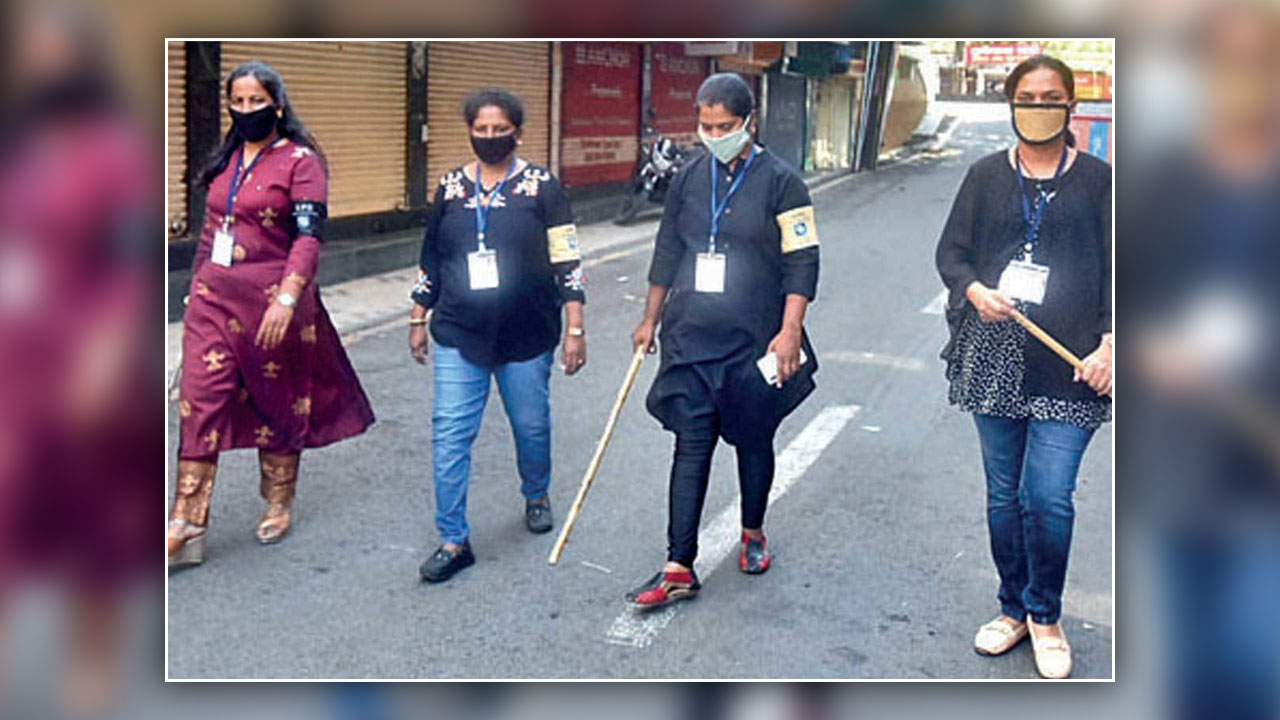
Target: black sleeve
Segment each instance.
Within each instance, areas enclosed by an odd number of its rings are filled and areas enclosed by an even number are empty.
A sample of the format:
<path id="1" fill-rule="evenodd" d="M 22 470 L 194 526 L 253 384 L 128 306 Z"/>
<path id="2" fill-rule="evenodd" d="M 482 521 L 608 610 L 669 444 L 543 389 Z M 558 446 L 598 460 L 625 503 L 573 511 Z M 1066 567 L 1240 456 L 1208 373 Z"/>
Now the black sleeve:
<path id="1" fill-rule="evenodd" d="M 936 250 L 936 265 L 943 282 L 950 292 L 949 306 L 954 309 L 961 307 L 966 300 L 965 291 L 972 282 L 978 279 L 974 243 L 974 234 L 980 183 L 975 177 L 974 168 L 969 169 L 954 201 Z"/>
<path id="2" fill-rule="evenodd" d="M 547 237 L 548 258 L 556 278 L 562 301 L 585 303 L 585 281 L 582 268 L 580 245 L 576 233 L 576 228 L 569 198 L 559 180 L 553 176 L 542 184 L 542 189 L 539 195 Z"/>
<path id="3" fill-rule="evenodd" d="M 662 218 L 655 243 L 654 251 L 648 275 L 648 281 L 652 285 L 670 288 L 674 282 L 685 252 L 684 246 L 678 235 L 678 218 L 683 202 L 683 194 L 687 179 L 695 163 L 690 163 L 679 171 L 667 191 Z"/>
<path id="4" fill-rule="evenodd" d="M 411 290 L 410 295 L 413 301 L 427 309 L 431 309 L 439 299 L 439 260 L 437 248 L 437 238 L 444 205 L 444 184 L 439 184 L 428 212 L 420 254 L 419 278 Z"/>
<path id="5" fill-rule="evenodd" d="M 1103 225 L 1102 230 L 1102 299 L 1098 322 L 1098 333 L 1103 334 L 1112 332 L 1113 326 L 1112 300 L 1113 296 L 1112 289 L 1113 263 L 1112 257 L 1113 247 L 1113 234 L 1112 221 L 1113 217 L 1112 184 L 1108 181 L 1103 191 L 1101 221 Z"/>
<path id="6" fill-rule="evenodd" d="M 819 273 L 819 238 L 812 201 L 807 187 L 801 178 L 790 171 L 783 178 L 776 195 L 777 199 L 773 209 L 780 233 L 782 272 L 782 291 L 784 295 L 801 295 L 811 302 L 815 299 Z"/>

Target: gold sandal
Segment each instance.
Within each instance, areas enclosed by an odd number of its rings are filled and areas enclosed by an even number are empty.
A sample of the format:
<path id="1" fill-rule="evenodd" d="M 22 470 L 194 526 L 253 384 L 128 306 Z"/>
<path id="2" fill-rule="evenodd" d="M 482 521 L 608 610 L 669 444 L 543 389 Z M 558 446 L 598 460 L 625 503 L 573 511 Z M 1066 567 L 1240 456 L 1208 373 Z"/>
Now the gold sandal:
<path id="1" fill-rule="evenodd" d="M 216 463 L 200 461 L 179 461 L 176 495 L 166 532 L 168 567 L 173 568 L 196 565 L 203 563 L 210 500 L 217 468 Z"/>
<path id="2" fill-rule="evenodd" d="M 260 491 L 262 496 L 268 503 L 268 507 L 258 524 L 256 530 L 257 541 L 262 544 L 273 544 L 282 541 L 288 533 L 292 523 L 292 502 L 295 496 L 298 468 L 300 456 L 296 454 L 280 454 L 260 451 Z"/>

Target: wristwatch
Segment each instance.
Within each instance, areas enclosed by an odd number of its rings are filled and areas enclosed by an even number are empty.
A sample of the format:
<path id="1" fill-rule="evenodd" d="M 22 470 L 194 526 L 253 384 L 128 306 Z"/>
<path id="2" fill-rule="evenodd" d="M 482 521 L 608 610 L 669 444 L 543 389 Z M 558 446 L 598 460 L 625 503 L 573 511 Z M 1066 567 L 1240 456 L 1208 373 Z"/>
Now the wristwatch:
<path id="1" fill-rule="evenodd" d="M 568 335 L 574 337 L 581 337 L 585 335 L 585 330 L 581 327 L 569 327 L 567 331 Z"/>
<path id="2" fill-rule="evenodd" d="M 283 307 L 288 308 L 292 308 L 297 304 L 297 299 L 292 295 L 286 292 L 282 292 L 276 295 L 275 301 Z"/>

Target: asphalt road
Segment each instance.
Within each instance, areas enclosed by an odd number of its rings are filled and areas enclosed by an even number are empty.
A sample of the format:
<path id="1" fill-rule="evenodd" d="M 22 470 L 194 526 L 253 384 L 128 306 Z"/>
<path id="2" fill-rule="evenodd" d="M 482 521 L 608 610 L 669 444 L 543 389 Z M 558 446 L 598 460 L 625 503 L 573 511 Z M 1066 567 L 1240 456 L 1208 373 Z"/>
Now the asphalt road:
<path id="1" fill-rule="evenodd" d="M 705 536 L 701 596 L 661 615 L 636 618 L 622 604 L 622 594 L 652 574 L 663 560 L 666 486 L 672 440 L 644 411 L 642 400 L 657 364 L 647 362 L 563 560 L 556 568 L 545 563 L 555 535 L 532 536 L 524 529 L 511 435 L 495 389 L 474 452 L 469 514 L 478 563 L 442 586 L 421 584 L 416 567 L 436 546 L 429 460 L 430 370 L 409 360 L 403 325 L 363 334 L 347 346 L 380 422 L 360 438 L 304 454 L 295 530 L 281 546 L 258 547 L 252 529 L 261 512 L 254 452 L 226 454 L 214 496 L 207 563 L 169 577 L 168 654 L 170 678 L 1036 678 L 1029 644 L 993 660 L 970 649 L 974 630 L 997 613 L 996 578 L 987 548 L 983 485 L 976 433 L 970 417 L 948 406 L 939 353 L 947 332 L 934 302 L 942 288 L 932 264 L 935 242 L 967 164 L 1009 143 L 1008 121 L 975 117 L 961 124 L 948 147 L 827 186 L 815 196 L 823 256 L 820 290 L 807 326 L 822 359 L 817 391 L 779 430 L 779 494 L 765 519 L 775 566 L 764 576 L 743 576 L 732 559 L 714 565 L 716 538 Z M 553 377 L 556 532 L 590 457 L 629 359 L 629 333 L 641 315 L 648 248 L 636 248 L 589 267 L 589 364 L 577 378 Z M 1075 537 L 1063 621 L 1075 650 L 1076 679 L 1112 676 L 1112 429 L 1107 425 L 1093 440 L 1079 478 Z M 725 512 L 724 537 L 736 537 L 737 493 L 732 448 L 720 446 L 703 521 L 706 534 Z"/>

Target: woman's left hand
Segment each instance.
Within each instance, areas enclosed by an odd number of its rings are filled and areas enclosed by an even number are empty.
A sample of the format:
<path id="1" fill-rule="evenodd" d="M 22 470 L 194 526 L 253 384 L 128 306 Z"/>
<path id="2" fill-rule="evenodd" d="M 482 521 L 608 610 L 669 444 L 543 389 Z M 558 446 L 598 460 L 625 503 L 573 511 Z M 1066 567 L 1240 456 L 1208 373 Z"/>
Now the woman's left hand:
<path id="1" fill-rule="evenodd" d="M 273 301 L 268 307 L 259 326 L 255 340 L 255 344 L 266 350 L 270 350 L 279 346 L 283 341 L 292 319 L 294 310 Z"/>
<path id="2" fill-rule="evenodd" d="M 584 336 L 566 335 L 563 345 L 563 360 L 565 375 L 574 375 L 585 366 L 587 358 L 586 349 L 586 341 Z"/>
<path id="3" fill-rule="evenodd" d="M 1104 339 L 1095 351 L 1083 359 L 1084 368 L 1083 372 L 1078 369 L 1074 372 L 1073 380 L 1077 382 L 1084 381 L 1101 396 L 1110 395 L 1113 387 L 1113 353 L 1112 346 Z"/>
<path id="4" fill-rule="evenodd" d="M 798 330 L 784 326 L 771 342 L 768 347 L 768 351 L 776 354 L 778 369 L 778 387 L 784 385 L 798 370 L 801 364 L 800 357 L 802 333 Z"/>

